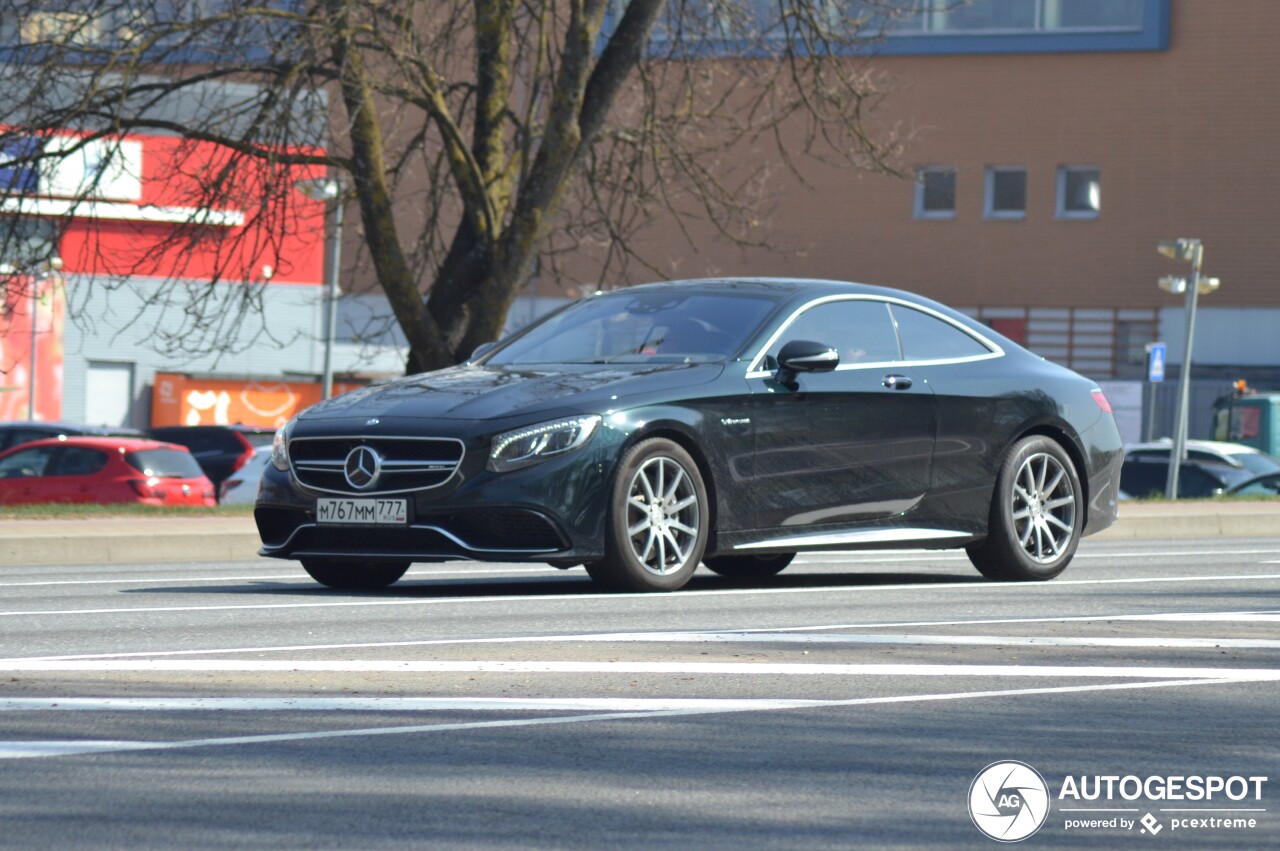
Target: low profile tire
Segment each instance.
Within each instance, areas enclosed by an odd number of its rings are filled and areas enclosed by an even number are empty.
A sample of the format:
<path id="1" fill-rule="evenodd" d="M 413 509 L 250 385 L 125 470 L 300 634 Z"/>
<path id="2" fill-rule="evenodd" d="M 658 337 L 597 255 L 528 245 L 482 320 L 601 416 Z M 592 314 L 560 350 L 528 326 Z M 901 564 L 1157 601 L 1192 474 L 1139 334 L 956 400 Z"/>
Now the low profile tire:
<path id="1" fill-rule="evenodd" d="M 1043 581 L 1055 577 L 1067 567 L 1078 546 L 1084 520 L 1083 491 L 1073 462 L 1056 440 L 1041 436 L 1030 436 L 1015 444 L 1000 467 L 990 510 L 987 538 L 980 544 L 967 548 L 968 557 L 981 574 L 989 579 L 1005 581 Z"/>
<path id="2" fill-rule="evenodd" d="M 780 553 L 782 554 L 736 555 L 705 558 L 704 563 L 711 571 L 735 581 L 748 582 L 758 581 L 770 578 L 785 569 L 795 557 L 796 553 Z"/>
<path id="3" fill-rule="evenodd" d="M 674 591 L 685 585 L 696 570 L 706 546 L 710 520 L 706 490 L 695 461 L 682 447 L 670 440 L 655 438 L 636 444 L 622 455 L 611 491 L 606 527 L 604 559 L 585 565 L 593 580 L 608 590 L 634 592 Z"/>
<path id="4" fill-rule="evenodd" d="M 318 559 L 302 559 L 301 563 L 306 572 L 315 580 L 321 584 L 331 588 L 345 590 L 376 590 L 390 586 L 403 576 L 410 566 L 408 562 L 345 561 Z"/>

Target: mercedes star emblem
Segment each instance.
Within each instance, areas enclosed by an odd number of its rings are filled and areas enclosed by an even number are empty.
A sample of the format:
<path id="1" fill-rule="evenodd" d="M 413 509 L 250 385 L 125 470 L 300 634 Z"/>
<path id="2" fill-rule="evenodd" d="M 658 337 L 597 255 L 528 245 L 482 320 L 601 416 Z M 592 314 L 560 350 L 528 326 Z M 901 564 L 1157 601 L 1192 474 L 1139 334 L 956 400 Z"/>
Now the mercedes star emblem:
<path id="1" fill-rule="evenodd" d="M 357 446 L 349 452 L 344 463 L 344 475 L 347 482 L 350 486 L 358 490 L 366 490 L 374 485 L 380 473 L 383 459 L 376 450 L 367 446 Z"/>

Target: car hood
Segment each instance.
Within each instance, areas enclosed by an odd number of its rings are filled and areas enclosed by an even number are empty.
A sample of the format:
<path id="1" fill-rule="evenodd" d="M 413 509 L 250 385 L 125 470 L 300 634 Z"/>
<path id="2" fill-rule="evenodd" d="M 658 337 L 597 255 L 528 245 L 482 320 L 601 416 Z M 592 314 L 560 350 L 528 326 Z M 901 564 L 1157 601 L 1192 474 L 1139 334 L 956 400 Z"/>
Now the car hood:
<path id="1" fill-rule="evenodd" d="M 713 381 L 724 369 L 724 363 L 568 364 L 543 367 L 503 367 L 466 364 L 357 390 L 309 408 L 301 416 L 301 420 L 383 417 L 422 417 L 438 419 L 484 420 L 545 412 L 554 417 L 566 408 L 584 412 L 603 411 L 655 400 L 675 390 Z"/>

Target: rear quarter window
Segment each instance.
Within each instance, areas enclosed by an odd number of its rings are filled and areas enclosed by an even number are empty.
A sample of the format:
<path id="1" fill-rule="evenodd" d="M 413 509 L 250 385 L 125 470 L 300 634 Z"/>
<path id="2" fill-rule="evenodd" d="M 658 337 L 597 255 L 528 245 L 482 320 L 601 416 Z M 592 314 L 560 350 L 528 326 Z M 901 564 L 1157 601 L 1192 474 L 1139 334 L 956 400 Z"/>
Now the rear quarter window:
<path id="1" fill-rule="evenodd" d="M 947 322 L 918 310 L 895 304 L 891 307 L 902 343 L 904 358 L 909 361 L 946 360 L 981 356 L 991 354 L 991 350 L 968 333 Z"/>

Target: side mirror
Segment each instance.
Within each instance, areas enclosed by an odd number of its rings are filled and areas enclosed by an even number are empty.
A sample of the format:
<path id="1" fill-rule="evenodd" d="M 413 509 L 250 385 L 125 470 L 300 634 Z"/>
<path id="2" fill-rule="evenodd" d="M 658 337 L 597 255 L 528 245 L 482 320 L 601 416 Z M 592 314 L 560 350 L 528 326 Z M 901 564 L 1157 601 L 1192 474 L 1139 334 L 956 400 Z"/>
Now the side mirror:
<path id="1" fill-rule="evenodd" d="M 821 343 L 803 340 L 793 340 L 784 345 L 778 355 L 778 361 L 781 368 L 795 372 L 825 372 L 833 370 L 839 363 L 839 353 L 833 348 Z"/>
<path id="2" fill-rule="evenodd" d="M 800 372 L 828 372 L 834 370 L 839 363 L 839 354 L 834 348 L 818 342 L 803 340 L 792 340 L 784 345 L 778 354 L 779 369 L 776 376 L 779 382 L 789 387 L 795 385 L 796 374 Z"/>
<path id="3" fill-rule="evenodd" d="M 476 361 L 493 350 L 498 346 L 498 342 L 495 341 L 482 344 L 475 349 L 468 360 L 469 363 Z"/>

